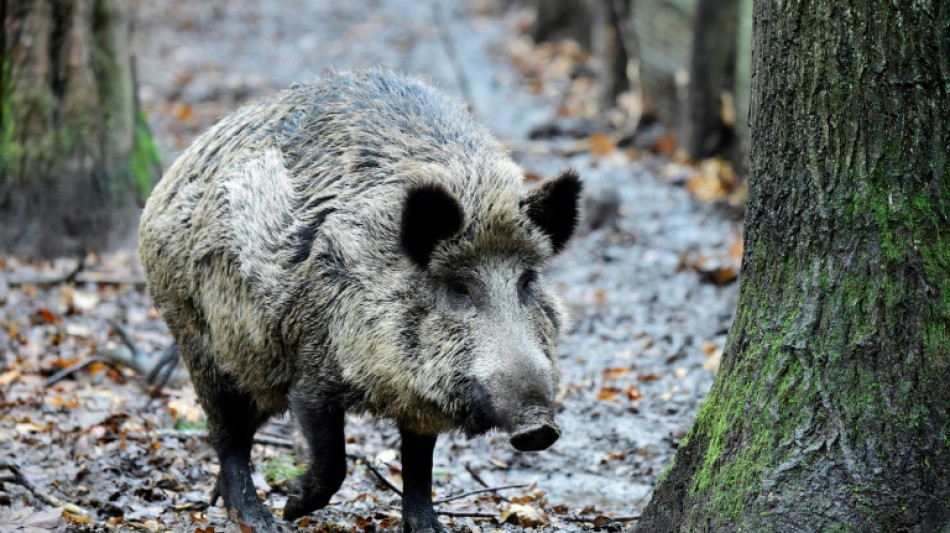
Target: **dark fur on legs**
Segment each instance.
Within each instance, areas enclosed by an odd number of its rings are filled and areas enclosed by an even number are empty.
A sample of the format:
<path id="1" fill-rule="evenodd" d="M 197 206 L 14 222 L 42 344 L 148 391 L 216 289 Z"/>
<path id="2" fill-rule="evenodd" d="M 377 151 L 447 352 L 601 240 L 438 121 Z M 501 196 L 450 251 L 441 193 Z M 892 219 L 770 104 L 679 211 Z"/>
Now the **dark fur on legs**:
<path id="1" fill-rule="evenodd" d="M 220 469 L 211 500 L 213 506 L 219 497 L 223 499 L 225 508 L 232 514 L 236 513 L 238 518 L 256 531 L 269 531 L 277 529 L 272 515 L 259 499 L 251 478 L 250 465 L 250 454 L 254 434 L 266 417 L 258 412 L 250 395 L 239 391 L 225 375 L 221 374 L 211 394 L 202 399 L 208 416 L 209 428 L 212 444 L 219 458 Z"/>
<path id="2" fill-rule="evenodd" d="M 315 510 L 325 507 L 333 495 L 341 486 L 346 474 L 345 440 L 344 431 L 344 410 L 337 407 L 313 407 L 306 401 L 294 396 L 291 400 L 293 410 L 310 450 L 310 465 L 308 471 L 296 479 L 294 493 L 288 500 L 285 506 L 283 515 L 286 520 L 293 521 Z"/>
<path id="3" fill-rule="evenodd" d="M 401 428 L 401 452 L 403 469 L 403 533 L 431 533 L 442 532 L 443 528 L 434 511 L 431 495 L 432 485 L 432 456 L 437 437 L 433 435 L 420 435 Z"/>

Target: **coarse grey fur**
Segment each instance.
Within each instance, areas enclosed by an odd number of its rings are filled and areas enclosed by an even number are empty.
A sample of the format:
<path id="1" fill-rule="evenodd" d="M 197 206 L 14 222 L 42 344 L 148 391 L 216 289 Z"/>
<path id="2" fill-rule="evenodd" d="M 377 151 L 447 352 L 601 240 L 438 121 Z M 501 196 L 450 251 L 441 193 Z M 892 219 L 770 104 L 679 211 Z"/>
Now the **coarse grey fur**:
<path id="1" fill-rule="evenodd" d="M 311 83 L 298 85 L 235 112 L 200 137 L 169 169 L 147 202 L 140 227 L 140 251 L 152 297 L 176 339 L 208 418 L 211 434 L 227 440 L 227 407 L 220 398 L 249 398 L 255 428 L 263 420 L 288 408 L 326 410 L 328 404 L 395 420 L 403 431 L 432 436 L 457 428 L 474 435 L 492 427 L 513 431 L 529 406 L 550 407 L 559 382 L 557 338 L 566 321 L 561 305 L 539 272 L 574 229 L 576 209 L 553 214 L 568 218 L 566 235 L 554 236 L 538 206 L 554 187 L 540 187 L 526 196 L 521 191 L 523 172 L 455 100 L 415 80 L 381 70 L 333 74 Z M 461 228 L 436 241 L 423 259 L 411 257 L 412 236 L 405 235 L 407 197 L 426 188 L 455 199 L 462 210 Z M 473 406 L 479 398 L 490 403 L 489 421 L 473 419 Z M 570 171 L 560 178 L 575 195 L 580 185 Z M 447 223 L 436 216 L 433 226 Z"/>

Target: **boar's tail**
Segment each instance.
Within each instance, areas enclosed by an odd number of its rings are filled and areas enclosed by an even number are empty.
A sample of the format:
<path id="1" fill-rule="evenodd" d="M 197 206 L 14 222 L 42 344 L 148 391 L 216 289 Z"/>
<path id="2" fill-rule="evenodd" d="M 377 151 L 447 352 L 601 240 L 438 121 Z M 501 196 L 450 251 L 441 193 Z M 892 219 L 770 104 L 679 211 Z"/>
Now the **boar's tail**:
<path id="1" fill-rule="evenodd" d="M 181 354 L 177 344 L 171 344 L 165 351 L 147 375 L 146 380 L 148 384 L 154 386 L 156 391 L 160 391 L 167 383 L 181 362 Z"/>

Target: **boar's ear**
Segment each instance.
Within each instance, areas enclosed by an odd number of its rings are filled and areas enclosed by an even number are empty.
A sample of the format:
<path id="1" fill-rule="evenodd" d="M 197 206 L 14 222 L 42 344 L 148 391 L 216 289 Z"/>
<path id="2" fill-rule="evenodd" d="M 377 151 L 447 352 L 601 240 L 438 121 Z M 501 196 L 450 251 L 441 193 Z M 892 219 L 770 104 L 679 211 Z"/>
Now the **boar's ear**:
<path id="1" fill-rule="evenodd" d="M 571 238 L 578 224 L 580 195 L 582 187 L 579 177 L 575 170 L 569 169 L 561 172 L 557 177 L 545 182 L 530 192 L 521 202 L 522 207 L 529 218 L 543 230 L 551 239 L 554 252 L 560 252 Z"/>
<path id="2" fill-rule="evenodd" d="M 403 248 L 409 257 L 421 267 L 426 267 L 436 245 L 441 241 L 454 235 L 461 229 L 464 219 L 464 213 L 457 199 L 443 186 L 436 184 L 426 184 L 410 188 L 403 210 L 400 239 Z"/>

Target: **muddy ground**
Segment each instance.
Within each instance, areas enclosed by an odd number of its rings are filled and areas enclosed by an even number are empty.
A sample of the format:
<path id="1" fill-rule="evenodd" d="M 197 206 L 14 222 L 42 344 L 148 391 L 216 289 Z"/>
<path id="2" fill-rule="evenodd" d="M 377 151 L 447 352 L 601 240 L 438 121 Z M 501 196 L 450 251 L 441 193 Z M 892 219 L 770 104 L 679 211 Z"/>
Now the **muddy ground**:
<path id="1" fill-rule="evenodd" d="M 442 2 L 351 0 L 344 2 L 265 2 L 137 0 L 135 38 L 141 100 L 167 164 L 201 131 L 243 102 L 329 70 L 383 65 L 420 75 L 467 100 L 478 117 L 504 140 L 526 172 L 526 185 L 567 166 L 577 167 L 587 184 L 588 221 L 581 235 L 547 272 L 573 313 L 574 326 L 561 345 L 563 384 L 559 398 L 562 438 L 548 451 L 526 455 L 512 450 L 503 434 L 468 440 L 455 434 L 441 437 L 436 451 L 434 485 L 437 499 L 489 487 L 520 486 L 466 496 L 438 506 L 448 513 L 478 513 L 484 517 L 442 517 L 454 531 L 521 531 L 517 517 L 541 531 L 617 530 L 634 523 L 711 384 L 736 302 L 741 221 L 715 201 L 722 197 L 714 166 L 689 166 L 650 152 L 651 142 L 632 149 L 615 143 L 632 109 L 622 110 L 602 120 L 589 120 L 597 88 L 582 74 L 591 70 L 584 55 L 568 44 L 534 46 L 524 35 L 531 12 L 502 9 L 490 1 Z M 77 262 L 69 259 L 43 264 L 0 257 L 0 531 L 105 530 L 236 531 L 220 507 L 207 506 L 218 464 L 203 434 L 203 416 L 187 381 L 174 381 L 153 399 L 140 377 L 172 340 L 146 294 L 133 249 L 87 258 L 85 269 L 64 283 Z M 391 423 L 350 417 L 347 428 L 349 461 L 347 481 L 328 507 L 288 529 L 366 531 L 399 529 L 399 496 L 375 474 L 400 485 L 397 433 Z M 257 490 L 277 515 L 285 502 L 291 479 L 299 470 L 291 420 L 287 417 L 268 424 L 253 452 Z M 550 124 L 585 124 L 584 136 L 528 138 Z M 133 361 L 118 331 L 127 331 L 142 356 Z M 93 363 L 60 378 L 55 373 L 92 359 Z M 504 523 L 514 504 L 525 508 Z"/>

